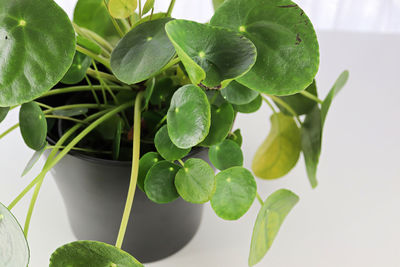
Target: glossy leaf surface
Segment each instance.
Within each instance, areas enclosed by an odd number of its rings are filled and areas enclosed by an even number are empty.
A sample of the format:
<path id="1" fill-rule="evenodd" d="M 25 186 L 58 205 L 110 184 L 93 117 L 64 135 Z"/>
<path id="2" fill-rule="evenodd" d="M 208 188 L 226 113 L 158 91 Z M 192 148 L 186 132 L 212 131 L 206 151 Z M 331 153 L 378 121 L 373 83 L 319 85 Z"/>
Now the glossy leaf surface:
<path id="1" fill-rule="evenodd" d="M 180 168 L 178 165 L 171 163 L 167 161 L 160 161 L 150 168 L 145 180 L 144 185 L 145 192 L 149 199 L 156 203 L 162 204 L 171 202 L 177 199 L 179 196 L 174 184 L 175 176 Z"/>
<path id="2" fill-rule="evenodd" d="M 241 33 L 252 41 L 257 48 L 257 61 L 254 67 L 245 75 L 236 80 L 244 85 L 259 92 L 277 95 L 288 95 L 304 90 L 313 80 L 317 72 L 319 64 L 319 48 L 317 38 L 313 26 L 303 10 L 290 0 L 229 0 L 217 9 L 211 21 L 211 25 L 225 27 Z"/>
<path id="3" fill-rule="evenodd" d="M 161 156 L 158 153 L 154 152 L 148 152 L 140 158 L 139 163 L 139 167 L 137 183 L 138 187 L 144 192 L 144 182 L 147 174 L 150 169 L 158 162 L 162 160 Z"/>
<path id="4" fill-rule="evenodd" d="M 111 57 L 111 67 L 116 77 L 120 80 L 126 83 L 131 84 L 137 83 L 145 80 L 156 74 L 173 58 L 175 51 L 173 46 L 167 36 L 164 28 L 166 23 L 172 19 L 169 18 L 162 19 L 145 22 L 139 25 L 126 34 L 121 40 L 113 51 Z"/>
<path id="5" fill-rule="evenodd" d="M 9 107 L 0 107 L 0 123 L 5 119 L 10 109 Z"/>
<path id="6" fill-rule="evenodd" d="M 270 195 L 264 203 L 257 217 L 253 231 L 249 259 L 249 266 L 253 266 L 261 261 L 271 246 L 284 220 L 288 214 L 297 203 L 299 201 L 299 197 L 290 191 L 285 189 L 281 189 Z"/>
<path id="7" fill-rule="evenodd" d="M 7 1 L 9 0 L 0 0 L 0 92 L 0 106 L 6 107 L 28 102 L 39 96 L 49 90 L 61 80 L 71 65 L 75 51 L 75 33 L 67 15 L 54 1 L 50 0 L 33 1 L 19 0 Z"/>
<path id="8" fill-rule="evenodd" d="M 237 143 L 231 140 L 227 139 L 221 143 L 217 145 L 211 146 L 209 150 L 209 157 L 211 162 L 216 168 L 220 170 L 224 170 L 236 166 L 243 166 L 243 155 L 242 151 Z"/>
<path id="9" fill-rule="evenodd" d="M 38 161 L 43 154 L 46 149 L 46 146 L 42 146 L 44 147 L 40 150 L 34 152 L 34 153 L 28 162 L 23 171 L 21 175 L 21 177 L 25 176 L 33 167 Z"/>
<path id="10" fill-rule="evenodd" d="M 208 87 L 224 87 L 232 80 L 244 74 L 252 67 L 255 62 L 257 53 L 255 48 L 251 41 L 240 35 L 222 28 L 212 26 L 184 20 L 176 20 L 169 22 L 166 26 L 166 31 L 176 50 L 193 84 L 197 85 L 201 83 Z"/>
<path id="11" fill-rule="evenodd" d="M 225 100 L 233 104 L 240 105 L 244 105 L 249 103 L 256 99 L 259 94 L 259 93 L 246 87 L 239 83 L 235 81 L 232 81 L 229 85 L 221 90 L 221 93 Z"/>
<path id="12" fill-rule="evenodd" d="M 179 148 L 174 144 L 172 142 L 168 134 L 168 132 L 167 125 L 165 125 L 161 128 L 160 128 L 155 137 L 154 142 L 157 149 L 157 150 L 163 158 L 169 161 L 174 161 L 180 159 L 181 159 L 189 153 L 191 149 L 190 148 L 186 149 L 183 149 Z"/>
<path id="13" fill-rule="evenodd" d="M 119 19 L 123 19 L 129 17 L 129 16 L 134 14 L 138 4 L 136 0 L 109 0 L 108 3 L 108 9 L 112 17 Z"/>
<path id="14" fill-rule="evenodd" d="M 241 105 L 233 105 L 234 109 L 239 112 L 242 113 L 253 113 L 259 110 L 262 105 L 262 99 L 261 95 L 258 95 L 254 100 L 247 104 Z"/>
<path id="15" fill-rule="evenodd" d="M 183 167 L 177 172 L 175 180 L 175 185 L 178 192 L 181 197 L 186 201 L 199 204 L 209 201 L 214 191 L 215 181 L 215 176 L 214 171 L 207 162 L 201 159 L 191 158 L 185 162 Z"/>
<path id="16" fill-rule="evenodd" d="M 28 147 L 37 151 L 42 149 L 46 142 L 47 130 L 47 124 L 46 119 L 40 107 L 34 102 L 28 102 L 30 103 L 23 104 L 20 109 L 19 117 L 20 129 L 24 141 Z"/>
<path id="17" fill-rule="evenodd" d="M 0 203 L 0 266 L 28 266 L 29 258 L 29 248 L 23 231 L 21 227 L 16 219 L 10 211 L 4 205 Z"/>
<path id="18" fill-rule="evenodd" d="M 78 83 L 84 79 L 87 69 L 90 67 L 92 59 L 89 57 L 77 51 L 76 52 L 73 61 L 73 62 L 69 69 L 65 75 L 62 79 L 61 82 L 65 84 L 74 84 Z"/>
<path id="19" fill-rule="evenodd" d="M 64 267 L 68 266 L 79 267 L 87 267 L 91 266 L 102 267 L 145 267 L 128 253 L 111 245 L 96 241 L 77 241 L 65 245 L 57 249 L 51 256 L 49 267 Z"/>
<path id="20" fill-rule="evenodd" d="M 236 220 L 243 216 L 248 210 L 252 204 L 256 196 L 257 186 L 254 178 L 250 171 L 242 167 L 233 167 L 216 174 L 216 190 L 211 200 L 211 206 L 218 216 L 226 220 Z"/>
<path id="21" fill-rule="evenodd" d="M 210 106 L 206 94 L 199 87 L 192 85 L 186 85 L 177 90 L 172 97 L 170 107 L 167 116 L 168 133 L 173 143 L 180 148 L 190 148 L 200 143 L 205 139 L 209 132 L 211 121 L 211 115 Z"/>
<path id="22" fill-rule="evenodd" d="M 290 171 L 296 164 L 299 158 L 301 150 L 301 132 L 293 118 L 280 113 L 276 113 L 271 116 L 271 129 L 267 138 L 258 149 L 254 157 L 252 164 L 252 170 L 257 177 L 264 179 L 274 179 L 282 177 Z"/>

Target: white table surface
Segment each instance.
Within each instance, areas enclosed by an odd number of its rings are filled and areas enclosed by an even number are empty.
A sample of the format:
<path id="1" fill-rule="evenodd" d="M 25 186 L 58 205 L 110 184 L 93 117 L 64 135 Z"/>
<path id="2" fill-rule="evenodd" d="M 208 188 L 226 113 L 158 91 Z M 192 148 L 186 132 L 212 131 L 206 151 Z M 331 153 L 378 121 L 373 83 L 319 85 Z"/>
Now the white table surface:
<path id="1" fill-rule="evenodd" d="M 321 32 L 319 36 L 321 49 L 321 65 L 317 81 L 323 97 L 342 70 L 349 69 L 351 75 L 349 83 L 336 99 L 326 122 L 323 150 L 318 176 L 320 184 L 314 191 L 310 187 L 306 176 L 302 157 L 296 168 L 284 178 L 274 181 L 258 181 L 259 191 L 263 197 L 280 188 L 288 188 L 297 193 L 301 199 L 299 203 L 287 218 L 276 240 L 268 254 L 258 266 L 283 267 L 353 267 L 400 266 L 400 211 L 400 166 L 399 161 L 400 137 L 400 126 L 398 116 L 400 112 L 400 75 L 399 60 L 400 35 L 369 34 L 337 32 Z M 226 222 L 216 217 L 208 204 L 206 208 L 200 229 L 193 240 L 181 251 L 164 260 L 145 265 L 149 267 L 246 267 L 253 224 L 260 206 L 255 202 L 246 216 L 235 222 Z M 31 249 L 31 267 L 48 266 L 48 259 L 53 250 L 61 245 L 75 240 L 67 221 L 65 207 L 50 174 L 46 180 L 38 200 L 38 204 L 32 219 L 29 241 Z M 0 141 L 0 201 L 7 204 L 17 195 L 39 170 L 38 166 L 25 178 L 19 176 L 32 153 L 23 143 L 18 130 Z M 242 128 L 244 139 L 245 166 L 250 167 L 253 154 L 268 132 L 270 111 L 266 105 L 256 114 L 239 116 L 236 126 Z M 23 223 L 30 198 L 26 198 L 13 210 Z M 18 113 L 13 111 L 0 126 L 0 133 L 17 121 Z"/>

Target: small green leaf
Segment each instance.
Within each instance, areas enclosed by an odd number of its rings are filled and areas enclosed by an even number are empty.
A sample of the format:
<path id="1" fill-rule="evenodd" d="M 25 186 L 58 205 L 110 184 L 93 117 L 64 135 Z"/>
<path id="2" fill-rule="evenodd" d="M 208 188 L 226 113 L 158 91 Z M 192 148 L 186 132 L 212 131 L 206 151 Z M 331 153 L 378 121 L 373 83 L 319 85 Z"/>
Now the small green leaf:
<path id="1" fill-rule="evenodd" d="M 154 105 L 160 105 L 163 103 L 170 103 L 173 94 L 177 88 L 174 84 L 172 79 L 168 77 L 157 81 L 155 85 L 154 91 L 151 98 L 150 103 Z"/>
<path id="2" fill-rule="evenodd" d="M 254 100 L 259 96 L 259 93 L 253 90 L 246 87 L 235 81 L 232 81 L 229 85 L 221 90 L 221 93 L 225 100 L 233 104 L 238 105 L 243 105 L 248 104 Z"/>
<path id="3" fill-rule="evenodd" d="M 276 113 L 271 116 L 271 129 L 267 138 L 258 149 L 254 157 L 252 165 L 252 170 L 257 177 L 264 179 L 274 179 L 279 178 L 287 174 L 296 164 L 299 158 L 301 150 L 301 132 L 293 118 L 280 113 Z"/>
<path id="4" fill-rule="evenodd" d="M 118 160 L 119 159 L 121 143 L 121 139 L 124 122 L 123 122 L 122 118 L 118 117 L 116 125 L 115 133 L 113 141 L 112 154 L 114 160 Z"/>
<path id="5" fill-rule="evenodd" d="M 134 14 L 138 4 L 136 0 L 109 0 L 108 3 L 108 9 L 110 13 L 111 16 L 118 19 L 124 19 Z"/>
<path id="6" fill-rule="evenodd" d="M 173 144 L 168 134 L 167 124 L 162 127 L 159 130 L 155 136 L 154 142 L 158 152 L 163 158 L 169 161 L 174 161 L 180 159 L 181 159 L 189 153 L 191 149 L 190 148 L 186 149 L 182 149 Z"/>
<path id="7" fill-rule="evenodd" d="M 162 160 L 162 159 L 158 153 L 154 152 L 149 152 L 144 155 L 143 155 L 139 161 L 139 167 L 137 183 L 138 187 L 144 192 L 144 182 L 147 174 L 150 169 L 158 162 Z"/>
<path id="8" fill-rule="evenodd" d="M 145 178 L 144 187 L 146 194 L 150 200 L 156 203 L 162 204 L 171 202 L 177 199 L 179 196 L 174 184 L 175 176 L 180 168 L 178 165 L 171 163 L 167 161 L 160 161 L 151 167 Z"/>
<path id="9" fill-rule="evenodd" d="M 87 69 L 90 67 L 92 59 L 89 57 L 77 51 L 76 51 L 73 62 L 71 66 L 61 81 L 62 83 L 67 84 L 75 84 L 81 82 L 84 78 L 86 74 Z"/>
<path id="10" fill-rule="evenodd" d="M 94 42 L 86 38 L 79 35 L 77 37 L 77 44 L 90 51 L 97 55 L 101 54 L 102 50 L 103 49 Z"/>
<path id="11" fill-rule="evenodd" d="M 0 123 L 5 119 L 10 109 L 9 107 L 0 107 Z"/>
<path id="12" fill-rule="evenodd" d="M 132 84 L 141 82 L 155 75 L 172 59 L 175 54 L 174 48 L 167 36 L 164 28 L 166 23 L 172 19 L 169 18 L 162 18 L 164 19 L 155 20 L 142 23 L 126 34 L 121 40 L 113 51 L 111 57 L 111 67 L 116 77 L 120 80 L 128 84 Z"/>
<path id="13" fill-rule="evenodd" d="M 192 203 L 200 204 L 209 201 L 214 191 L 215 183 L 215 176 L 214 171 L 207 162 L 201 159 L 191 158 L 185 162 L 183 167 L 177 172 L 175 180 L 175 185 L 178 192 L 181 197 L 185 200 Z"/>
<path id="14" fill-rule="evenodd" d="M 253 113 L 259 110 L 262 105 L 262 99 L 261 95 L 258 95 L 254 100 L 247 104 L 241 105 L 233 105 L 234 109 L 238 112 L 243 113 Z"/>
<path id="15" fill-rule="evenodd" d="M 219 7 L 220 6 L 224 3 L 225 0 L 212 0 L 213 2 L 214 10 L 217 10 Z"/>
<path id="16" fill-rule="evenodd" d="M 228 135 L 232 127 L 234 120 L 235 114 L 232 105 L 228 103 L 224 103 L 219 107 L 212 105 L 211 108 L 211 125 L 209 133 L 205 140 L 199 145 L 204 146 L 210 146 L 218 144 L 222 142 Z"/>
<path id="17" fill-rule="evenodd" d="M 240 35 L 226 29 L 184 20 L 174 20 L 166 24 L 166 31 L 176 50 L 193 84 L 197 85 L 201 83 L 206 86 L 211 88 L 220 86 L 225 87 L 230 81 L 243 75 L 254 65 L 256 58 L 257 52 L 251 41 Z"/>
<path id="18" fill-rule="evenodd" d="M 233 132 L 234 133 L 229 134 L 228 139 L 229 139 L 237 143 L 241 148 L 242 144 L 243 139 L 241 134 L 241 130 L 239 129 L 238 129 Z"/>
<path id="19" fill-rule="evenodd" d="M 23 138 L 27 146 L 37 151 L 42 149 L 46 143 L 47 129 L 47 124 L 45 116 L 42 111 L 38 104 L 34 102 L 30 102 L 22 105 L 21 107 L 19 115 L 20 130 Z"/>
<path id="20" fill-rule="evenodd" d="M 28 162 L 21 175 L 21 177 L 25 176 L 33 167 L 38 161 L 45 151 L 46 149 L 46 144 L 41 150 L 35 151 L 33 155 L 29 161 Z"/>
<path id="21" fill-rule="evenodd" d="M 200 143 L 205 139 L 209 132 L 211 121 L 211 115 L 210 106 L 206 94 L 199 87 L 192 85 L 186 85 L 177 90 L 173 95 L 167 117 L 168 132 L 172 142 L 177 146 L 184 149 L 192 147 Z"/>
<path id="22" fill-rule="evenodd" d="M 220 170 L 224 170 L 236 166 L 243 166 L 243 155 L 242 151 L 237 143 L 231 140 L 226 139 L 221 143 L 217 145 L 211 146 L 209 150 L 209 157 L 211 162 L 216 168 Z"/>
<path id="23" fill-rule="evenodd" d="M 143 15 L 148 13 L 150 10 L 154 8 L 154 6 L 155 0 L 147 0 L 144 5 L 142 11 L 142 13 Z"/>
<path id="24" fill-rule="evenodd" d="M 69 266 L 78 267 L 87 267 L 91 266 L 102 267 L 145 267 L 132 256 L 126 252 L 114 246 L 96 241 L 77 241 L 65 245 L 59 248 L 51 255 L 49 267 L 65 267 Z"/>
<path id="25" fill-rule="evenodd" d="M 257 186 L 254 178 L 250 171 L 242 167 L 233 167 L 216 174 L 216 190 L 211 200 L 211 206 L 218 216 L 226 220 L 237 220 L 245 214 L 251 206 L 256 196 Z"/>
<path id="26" fill-rule="evenodd" d="M 253 231 L 249 259 L 249 266 L 253 266 L 261 261 L 271 246 L 284 220 L 288 214 L 297 203 L 299 201 L 299 197 L 290 191 L 285 189 L 281 189 L 270 195 L 264 203 L 257 217 Z"/>
<path id="27" fill-rule="evenodd" d="M 257 49 L 257 61 L 253 68 L 245 75 L 237 79 L 238 82 L 254 90 L 264 93 L 275 95 L 288 95 L 302 91 L 312 82 L 318 70 L 319 62 L 319 47 L 315 31 L 311 22 L 302 9 L 292 1 L 286 0 L 231 0 L 226 2 L 217 9 L 210 23 L 215 26 L 225 27 L 242 34 L 252 41 Z"/>
<path id="28" fill-rule="evenodd" d="M 0 202 L 0 256 L 0 266 L 24 266 L 28 266 L 29 260 L 29 249 L 28 244 L 23 231 L 21 227 L 16 219 L 10 211 Z"/>
<path id="29" fill-rule="evenodd" d="M 69 68 L 73 60 L 76 45 L 75 38 L 75 33 L 67 14 L 52 0 L 31 1 L 21 0 L 0 0 L 0 93 L 0 106 L 5 107 L 29 102 L 49 90 L 61 80 Z"/>

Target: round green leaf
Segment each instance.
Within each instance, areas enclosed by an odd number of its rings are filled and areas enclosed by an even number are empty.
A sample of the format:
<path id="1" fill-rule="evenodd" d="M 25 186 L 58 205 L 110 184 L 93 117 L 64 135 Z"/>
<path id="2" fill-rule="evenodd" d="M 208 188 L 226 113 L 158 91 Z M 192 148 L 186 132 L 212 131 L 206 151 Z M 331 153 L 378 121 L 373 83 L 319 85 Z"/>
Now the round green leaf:
<path id="1" fill-rule="evenodd" d="M 225 100 L 233 104 L 240 105 L 244 105 L 249 103 L 256 99 L 259 94 L 259 93 L 246 87 L 235 81 L 232 81 L 229 85 L 221 90 L 221 93 Z"/>
<path id="2" fill-rule="evenodd" d="M 84 54 L 80 53 L 81 52 L 76 51 L 73 61 L 72 65 L 71 66 L 61 81 L 62 83 L 67 84 L 74 84 L 78 83 L 84 79 L 87 70 L 91 64 L 92 59 Z"/>
<path id="3" fill-rule="evenodd" d="M 250 171 L 242 167 L 233 167 L 216 174 L 216 189 L 211 201 L 211 205 L 216 214 L 220 217 L 226 220 L 237 220 L 245 214 L 251 206 L 256 196 L 257 186 L 254 178 Z"/>
<path id="4" fill-rule="evenodd" d="M 111 57 L 111 68 L 118 79 L 126 83 L 131 84 L 137 83 L 145 80 L 156 74 L 172 59 L 175 54 L 174 48 L 167 36 L 164 28 L 166 23 L 172 19 L 169 18 L 162 18 L 164 19 L 155 20 L 142 23 L 126 34 L 121 40 L 113 51 Z"/>
<path id="5" fill-rule="evenodd" d="M 167 124 L 162 127 L 159 130 L 155 136 L 154 142 L 158 152 L 163 158 L 169 161 L 174 161 L 180 159 L 181 159 L 189 153 L 191 149 L 190 148 L 186 149 L 183 149 L 179 148 L 174 144 L 172 142 L 168 134 Z"/>
<path id="6" fill-rule="evenodd" d="M 197 85 L 201 83 L 206 86 L 211 88 L 216 87 L 224 87 L 232 80 L 241 76 L 248 71 L 255 63 L 257 52 L 251 41 L 241 35 L 226 29 L 184 20 L 176 20 L 169 22 L 166 26 L 166 31 L 186 69 L 192 82 Z"/>
<path id="7" fill-rule="evenodd" d="M 209 201 L 214 191 L 215 183 L 215 176 L 214 171 L 207 162 L 201 159 L 193 158 L 187 160 L 184 164 L 183 168 L 180 169 L 176 175 L 175 181 L 175 185 L 178 192 L 181 197 L 188 202 L 200 204 Z"/>
<path id="8" fill-rule="evenodd" d="M 179 196 L 174 184 L 175 176 L 180 168 L 178 165 L 171 163 L 167 161 L 160 161 L 151 167 L 145 178 L 144 187 L 146 194 L 150 200 L 156 203 L 162 204 L 171 202 L 177 199 Z"/>
<path id="9" fill-rule="evenodd" d="M 56 84 L 60 81 L 67 71 L 71 64 L 75 53 L 75 35 L 74 30 L 65 12 L 52 0 L 31 1 L 21 0 L 0 0 L 0 92 L 0 106 L 11 106 L 27 102 L 41 95 L 52 88 Z"/>
<path id="10" fill-rule="evenodd" d="M 234 109 L 239 112 L 242 113 L 253 113 L 259 110 L 262 104 L 262 99 L 261 95 L 258 95 L 254 100 L 247 104 L 241 105 L 233 105 Z"/>
<path id="11" fill-rule="evenodd" d="M 302 9 L 290 0 L 229 0 L 217 9 L 211 21 L 211 25 L 225 27 L 241 33 L 253 42 L 257 48 L 257 62 L 251 70 L 237 81 L 250 88 L 259 92 L 277 95 L 285 95 L 297 93 L 305 89 L 313 80 L 318 70 L 319 62 L 319 47 L 315 31 L 312 24 Z"/>
<path id="12" fill-rule="evenodd" d="M 173 96 L 171 102 L 167 117 L 168 132 L 172 142 L 177 146 L 181 148 L 190 148 L 200 143 L 205 139 L 209 132 L 211 121 L 211 115 L 210 106 L 206 94 L 199 87 L 192 85 L 186 85 L 177 90 Z"/>
<path id="13" fill-rule="evenodd" d="M 147 14 L 150 10 L 154 8 L 154 6 L 155 0 L 147 0 L 144 5 L 142 10 L 142 14 Z"/>
<path id="14" fill-rule="evenodd" d="M 137 0 L 109 0 L 108 3 L 108 8 L 110 13 L 112 17 L 119 19 L 124 19 L 134 14 L 137 7 Z"/>
<path id="15" fill-rule="evenodd" d="M 33 102 L 22 104 L 19 115 L 20 130 L 23 138 L 27 146 L 37 151 L 41 150 L 46 143 L 47 129 L 47 124 L 45 116 L 37 103 Z"/>
<path id="16" fill-rule="evenodd" d="M 145 191 L 144 188 L 144 182 L 147 174 L 150 169 L 158 162 L 162 160 L 162 159 L 158 153 L 154 152 L 148 152 L 140 158 L 139 163 L 139 167 L 137 183 L 138 187 L 143 191 Z"/>
<path id="17" fill-rule="evenodd" d="M 228 135 L 232 127 L 234 121 L 235 113 L 233 109 L 232 105 L 226 102 L 219 107 L 212 105 L 211 108 L 211 125 L 209 133 L 206 139 L 199 145 L 206 146 L 210 146 L 218 144 L 222 142 Z"/>
<path id="18" fill-rule="evenodd" d="M 91 266 L 102 267 L 145 267 L 132 256 L 126 252 L 114 246 L 96 241 L 77 241 L 65 245 L 59 248 L 51 255 L 49 267 L 65 267 L 69 266 L 78 267 L 87 267 Z"/>
<path id="19" fill-rule="evenodd" d="M 221 143 L 217 145 L 210 147 L 209 152 L 209 157 L 211 162 L 216 168 L 220 170 L 224 170 L 234 166 L 243 166 L 243 154 L 241 149 L 239 145 L 235 142 L 231 140 L 227 139 Z"/>
<path id="20" fill-rule="evenodd" d="M 271 116 L 271 129 L 267 138 L 258 149 L 254 157 L 252 164 L 252 170 L 257 177 L 264 179 L 274 179 L 279 178 L 287 174 L 296 164 L 299 158 L 301 150 L 301 132 L 293 118 L 280 113 L 276 113 Z"/>
<path id="21" fill-rule="evenodd" d="M 233 132 L 234 133 L 229 134 L 228 139 L 229 139 L 235 142 L 241 147 L 242 145 L 243 139 L 241 134 L 241 130 L 239 129 L 238 129 Z"/>
<path id="22" fill-rule="evenodd" d="M 281 189 L 270 195 L 264 203 L 257 217 L 254 227 L 252 237 L 249 259 L 249 266 L 254 266 L 263 258 L 271 246 L 285 218 L 292 209 L 299 201 L 299 197 L 291 191 L 285 189 Z"/>
<path id="23" fill-rule="evenodd" d="M 10 109 L 9 107 L 0 107 L 0 122 L 2 122 L 6 117 Z"/>
<path id="24" fill-rule="evenodd" d="M 29 248 L 23 231 L 21 227 L 16 219 L 13 215 L 4 205 L 0 203 L 0 266 L 28 266 L 29 260 Z"/>

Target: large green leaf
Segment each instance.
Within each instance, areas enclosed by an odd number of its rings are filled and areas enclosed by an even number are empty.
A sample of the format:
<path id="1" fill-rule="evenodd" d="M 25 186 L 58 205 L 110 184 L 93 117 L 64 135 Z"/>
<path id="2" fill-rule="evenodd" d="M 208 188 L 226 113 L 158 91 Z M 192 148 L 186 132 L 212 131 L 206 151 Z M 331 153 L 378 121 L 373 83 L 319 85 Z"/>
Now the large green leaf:
<path id="1" fill-rule="evenodd" d="M 178 192 L 181 197 L 188 202 L 200 204 L 209 201 L 214 191 L 215 183 L 215 176 L 214 171 L 207 162 L 201 159 L 192 158 L 187 160 L 184 164 L 183 168 L 178 171 L 175 178 L 175 185 Z"/>
<path id="2" fill-rule="evenodd" d="M 167 124 L 162 127 L 159 130 L 155 136 L 154 141 L 157 150 L 163 158 L 170 161 L 174 161 L 180 159 L 181 159 L 189 153 L 191 149 L 190 148 L 184 149 L 182 149 L 178 147 L 173 143 L 172 142 L 168 134 Z"/>
<path id="3" fill-rule="evenodd" d="M 261 261 L 271 246 L 283 222 L 287 215 L 297 203 L 299 201 L 299 197 L 290 191 L 285 189 L 281 189 L 270 195 L 264 203 L 258 215 L 254 226 L 250 250 L 249 261 L 249 266 L 253 266 Z"/>
<path id="4" fill-rule="evenodd" d="M 212 25 L 224 27 L 240 32 L 252 41 L 257 48 L 257 61 L 254 67 L 246 75 L 236 80 L 244 85 L 254 90 L 275 95 L 288 95 L 304 90 L 313 80 L 317 72 L 319 64 L 319 48 L 317 38 L 313 26 L 303 10 L 290 0 L 229 0 L 217 9 L 211 21 Z"/>
<path id="5" fill-rule="evenodd" d="M 118 19 L 123 19 L 128 17 L 134 14 L 138 4 L 136 0 L 109 0 L 108 3 L 108 8 L 111 16 Z"/>
<path id="6" fill-rule="evenodd" d="M 0 122 L 2 122 L 6 117 L 10 109 L 9 107 L 0 107 Z"/>
<path id="7" fill-rule="evenodd" d="M 132 256 L 126 252 L 114 246 L 96 241 L 77 241 L 65 245 L 59 248 L 51 255 L 49 267 L 66 267 L 68 266 L 75 267 L 145 267 Z"/>
<path id="8" fill-rule="evenodd" d="M 69 69 L 65 75 L 62 79 L 61 82 L 65 84 L 75 84 L 81 82 L 84 78 L 87 70 L 90 66 L 92 61 L 92 59 L 84 54 L 80 53 L 81 52 L 76 51 L 73 61 L 73 62 Z"/>
<path id="9" fill-rule="evenodd" d="M 226 0 L 212 0 L 214 8 L 214 10 L 218 9 L 220 5 L 221 6 L 224 2 Z"/>
<path id="10" fill-rule="evenodd" d="M 173 46 L 167 36 L 164 27 L 167 22 L 171 20 L 170 18 L 162 18 L 164 19 L 155 20 L 142 23 L 126 34 L 124 38 L 119 42 L 117 46 L 113 51 L 111 57 L 111 68 L 118 79 L 126 83 L 131 84 L 137 83 L 145 80 L 155 75 L 173 58 L 175 51 Z"/>
<path id="11" fill-rule="evenodd" d="M 216 190 L 211 200 L 211 206 L 218 216 L 226 220 L 236 220 L 243 216 L 248 210 L 252 204 L 256 196 L 257 186 L 254 178 L 250 171 L 242 167 L 233 167 L 216 174 Z"/>
<path id="12" fill-rule="evenodd" d="M 0 0 L 0 106 L 6 107 L 24 103 L 34 99 L 50 89 L 61 80 L 67 71 L 71 64 L 75 53 L 75 33 L 66 13 L 52 0 L 31 1 L 27 0 Z"/>
<path id="13" fill-rule="evenodd" d="M 286 175 L 296 164 L 299 158 L 301 150 L 301 132 L 293 118 L 280 113 L 276 113 L 271 116 L 271 129 L 267 138 L 258 149 L 254 157 L 252 164 L 252 170 L 257 177 L 265 179 L 275 179 Z"/>
<path id="14" fill-rule="evenodd" d="M 23 138 L 27 146 L 37 151 L 41 150 L 46 143 L 47 129 L 47 124 L 46 119 L 40 107 L 34 102 L 30 102 L 22 105 L 20 111 L 19 116 L 20 130 Z"/>
<path id="15" fill-rule="evenodd" d="M 8 266 L 23 267 L 28 266 L 29 258 L 29 249 L 28 244 L 25 238 L 24 232 L 16 219 L 13 215 L 4 205 L 0 203 L 0 266 Z"/>
<path id="16" fill-rule="evenodd" d="M 234 141 L 227 139 L 221 143 L 210 147 L 209 152 L 209 157 L 211 162 L 216 168 L 220 170 L 224 170 L 236 166 L 243 166 L 243 154 L 241 149 L 239 145 Z"/>
<path id="17" fill-rule="evenodd" d="M 259 93 L 246 87 L 235 81 L 232 81 L 229 85 L 221 90 L 221 93 L 224 98 L 229 102 L 236 105 L 244 105 L 249 103 L 256 99 L 259 94 Z"/>
<path id="18" fill-rule="evenodd" d="M 254 65 L 257 53 L 255 48 L 251 41 L 239 34 L 233 32 L 226 29 L 184 20 L 176 20 L 169 22 L 166 26 L 166 31 L 176 50 L 192 82 L 197 85 L 201 83 L 206 86 L 211 88 L 216 87 L 224 87 L 232 80 L 241 76 L 245 73 Z"/>
<path id="19" fill-rule="evenodd" d="M 209 132 L 211 121 L 211 115 L 210 106 L 206 94 L 198 87 L 194 85 L 186 85 L 177 90 L 173 95 L 167 117 L 168 132 L 172 142 L 177 146 L 184 149 L 192 147 L 200 143 L 205 139 Z"/>
<path id="20" fill-rule="evenodd" d="M 148 152 L 140 158 L 139 163 L 139 167 L 137 183 L 138 187 L 144 192 L 144 182 L 147 174 L 150 169 L 158 162 L 162 160 L 161 156 L 158 153 L 154 152 Z"/>

